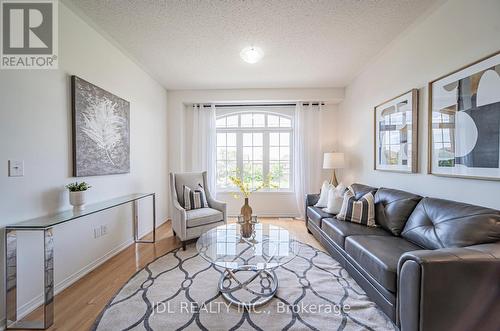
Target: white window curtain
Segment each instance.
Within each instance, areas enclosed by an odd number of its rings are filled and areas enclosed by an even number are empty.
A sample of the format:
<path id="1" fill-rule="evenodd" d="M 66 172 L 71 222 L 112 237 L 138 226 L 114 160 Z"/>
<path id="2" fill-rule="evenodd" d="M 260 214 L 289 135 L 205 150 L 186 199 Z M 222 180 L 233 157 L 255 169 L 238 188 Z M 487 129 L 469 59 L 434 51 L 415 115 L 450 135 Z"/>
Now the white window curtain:
<path id="1" fill-rule="evenodd" d="M 299 212 L 301 217 L 304 218 L 305 206 L 305 195 L 309 193 L 314 193 L 318 191 L 318 184 L 321 173 L 321 151 L 320 128 L 320 118 L 321 104 L 317 106 L 311 104 L 303 105 L 303 103 L 297 103 L 295 111 L 294 157 L 294 174 L 295 178 L 294 182 L 296 199 Z"/>
<path id="2" fill-rule="evenodd" d="M 211 107 L 205 107 L 201 104 L 193 104 L 192 128 L 193 130 L 191 152 L 192 150 L 191 169 L 193 171 L 207 171 L 208 189 L 212 195 L 216 196 L 216 112 L 215 105 L 211 105 Z"/>

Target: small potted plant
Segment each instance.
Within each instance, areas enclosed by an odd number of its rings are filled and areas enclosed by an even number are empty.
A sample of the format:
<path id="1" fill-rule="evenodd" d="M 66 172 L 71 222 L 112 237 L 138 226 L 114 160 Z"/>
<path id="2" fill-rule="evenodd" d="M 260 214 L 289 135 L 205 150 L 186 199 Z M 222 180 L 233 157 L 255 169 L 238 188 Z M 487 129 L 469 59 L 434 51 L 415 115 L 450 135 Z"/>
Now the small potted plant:
<path id="1" fill-rule="evenodd" d="M 81 183 L 76 182 L 74 183 L 67 184 L 66 187 L 69 191 L 70 204 L 72 205 L 74 210 L 76 211 L 80 211 L 85 209 L 86 196 L 86 192 L 91 186 L 85 182 L 81 182 Z"/>

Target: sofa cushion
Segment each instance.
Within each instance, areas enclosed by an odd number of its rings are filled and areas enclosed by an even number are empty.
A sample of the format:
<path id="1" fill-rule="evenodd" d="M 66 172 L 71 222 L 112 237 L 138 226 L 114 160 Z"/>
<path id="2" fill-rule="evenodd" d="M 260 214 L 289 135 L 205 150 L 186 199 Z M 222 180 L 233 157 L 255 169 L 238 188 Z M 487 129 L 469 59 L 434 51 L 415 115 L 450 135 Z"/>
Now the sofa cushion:
<path id="1" fill-rule="evenodd" d="M 495 242 L 500 240 L 500 211 L 483 207 L 447 200 L 431 198 L 423 198 L 410 216 L 401 234 L 406 239 L 427 249 L 434 249 L 456 247 L 464 247 L 479 244 Z"/>
<path id="2" fill-rule="evenodd" d="M 419 202 L 422 198 L 421 196 L 407 192 L 393 189 L 381 188 L 377 190 L 375 197 L 375 218 L 377 223 L 383 228 L 389 231 L 395 236 L 399 236 L 409 217 Z"/>
<path id="3" fill-rule="evenodd" d="M 187 221 L 187 228 L 190 228 L 204 225 L 216 222 L 223 220 L 223 213 L 217 210 L 210 208 L 201 208 L 197 209 L 194 209 L 186 211 Z"/>
<path id="4" fill-rule="evenodd" d="M 350 186 L 354 194 L 355 199 L 358 200 L 366 194 L 370 192 L 374 195 L 376 194 L 377 188 L 365 185 L 363 184 L 355 183 Z"/>
<path id="5" fill-rule="evenodd" d="M 345 247 L 345 238 L 354 235 L 371 235 L 390 236 L 390 233 L 386 231 L 381 228 L 371 227 L 343 221 L 341 221 L 335 218 L 326 218 L 322 220 L 321 229 L 329 236 L 331 240 L 344 249 Z"/>
<path id="6" fill-rule="evenodd" d="M 420 247 L 402 238 L 393 236 L 365 235 L 361 236 L 349 236 L 345 242 L 345 249 L 349 256 L 355 261 L 381 285 L 388 290 L 392 292 L 396 292 L 397 286 L 397 268 L 399 259 L 403 253 L 421 249 Z"/>
<path id="7" fill-rule="evenodd" d="M 333 217 L 333 215 L 325 212 L 320 208 L 312 206 L 307 207 L 307 216 L 309 220 L 320 228 L 321 228 L 321 220 L 324 218 L 329 218 Z"/>

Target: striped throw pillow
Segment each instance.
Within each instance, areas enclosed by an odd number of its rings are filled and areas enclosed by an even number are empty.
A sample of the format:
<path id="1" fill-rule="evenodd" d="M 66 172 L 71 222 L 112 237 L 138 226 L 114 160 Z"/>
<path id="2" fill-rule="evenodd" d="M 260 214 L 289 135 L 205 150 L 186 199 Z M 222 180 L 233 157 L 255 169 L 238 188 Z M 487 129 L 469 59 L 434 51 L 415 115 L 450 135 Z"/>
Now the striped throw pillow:
<path id="1" fill-rule="evenodd" d="M 205 195 L 204 189 L 199 184 L 200 188 L 198 189 L 192 189 L 184 185 L 183 187 L 184 207 L 185 210 L 189 210 L 203 208 L 207 208 L 208 204 Z"/>
<path id="2" fill-rule="evenodd" d="M 375 218 L 374 195 L 370 192 L 366 194 L 358 200 L 355 199 L 355 195 L 353 190 L 350 186 L 345 194 L 340 212 L 337 216 L 339 220 L 351 222 L 360 224 L 372 227 L 376 227 Z"/>

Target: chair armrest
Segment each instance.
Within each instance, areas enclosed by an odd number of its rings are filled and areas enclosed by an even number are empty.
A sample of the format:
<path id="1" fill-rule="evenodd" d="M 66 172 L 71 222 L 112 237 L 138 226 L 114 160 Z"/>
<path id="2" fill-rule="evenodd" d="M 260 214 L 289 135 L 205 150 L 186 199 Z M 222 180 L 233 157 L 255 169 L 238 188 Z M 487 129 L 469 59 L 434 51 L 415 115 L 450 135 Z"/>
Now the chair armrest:
<path id="1" fill-rule="evenodd" d="M 173 217 L 172 218 L 172 227 L 173 229 L 177 234 L 181 240 L 185 240 L 186 236 L 187 236 L 186 227 L 187 216 L 186 211 L 180 204 L 177 200 L 178 199 L 173 199 L 172 201 L 173 209 L 172 213 Z"/>
<path id="2" fill-rule="evenodd" d="M 206 171 L 205 170 L 202 174 L 203 178 L 203 183 L 205 190 L 206 197 L 208 204 L 211 208 L 215 209 L 223 213 L 223 220 L 226 225 L 227 222 L 227 204 L 224 202 L 218 201 L 212 196 L 211 192 L 206 188 L 210 187 L 208 184 L 208 176 Z"/>
<path id="3" fill-rule="evenodd" d="M 227 203 L 225 202 L 219 201 L 214 199 L 210 197 L 209 199 L 207 196 L 207 201 L 210 207 L 214 209 L 218 210 L 223 213 L 223 219 L 224 223 L 227 223 Z"/>
<path id="4" fill-rule="evenodd" d="M 175 209 L 175 211 L 180 212 L 185 214 L 186 212 L 186 211 L 175 198 L 173 201 L 173 206 Z"/>
<path id="5" fill-rule="evenodd" d="M 398 265 L 398 284 L 397 321 L 402 331 L 427 330 L 497 330 L 500 320 L 500 242 L 495 243 L 478 245 L 461 248 L 452 248 L 433 250 L 420 250 L 406 253 L 401 256 Z"/>

